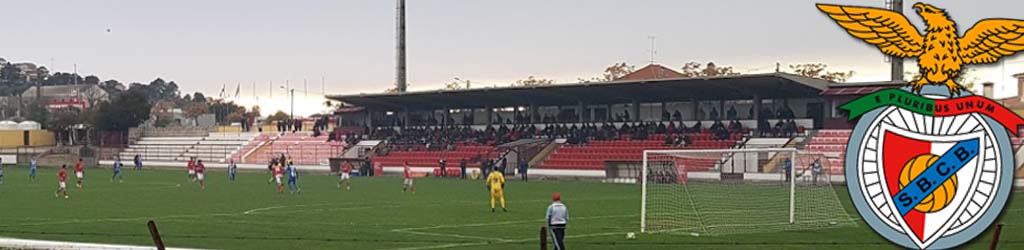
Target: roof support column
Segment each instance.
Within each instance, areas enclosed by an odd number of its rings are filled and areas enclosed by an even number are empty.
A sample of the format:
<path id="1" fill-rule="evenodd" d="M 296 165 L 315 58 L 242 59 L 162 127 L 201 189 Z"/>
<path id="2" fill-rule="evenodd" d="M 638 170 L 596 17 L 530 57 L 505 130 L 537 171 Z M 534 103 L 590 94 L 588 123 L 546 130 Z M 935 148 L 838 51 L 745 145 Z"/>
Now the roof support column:
<path id="1" fill-rule="evenodd" d="M 632 109 L 633 116 L 631 117 L 633 121 L 641 121 L 640 116 L 640 105 L 639 101 L 635 100 L 633 100 L 631 109 Z"/>
<path id="2" fill-rule="evenodd" d="M 368 107 L 365 109 L 366 113 L 366 117 L 364 121 L 364 125 L 371 130 L 373 130 L 373 112 L 374 110 Z M 368 133 L 369 133 L 369 131 L 365 131 Z"/>
<path id="3" fill-rule="evenodd" d="M 726 116 L 725 104 L 725 100 L 719 100 L 718 111 L 719 120 L 727 120 L 723 118 L 727 117 Z"/>
<path id="4" fill-rule="evenodd" d="M 661 111 L 658 115 L 659 122 L 660 121 L 666 121 L 666 119 L 663 118 L 665 117 L 661 117 L 661 114 L 663 114 L 667 112 L 666 102 L 661 102 L 660 105 L 660 111 Z M 671 120 L 671 114 L 668 119 L 667 120 Z"/>
<path id="5" fill-rule="evenodd" d="M 493 108 L 489 106 L 486 106 L 485 108 L 486 120 L 485 125 L 490 126 L 492 125 L 493 121 Z"/>
<path id="6" fill-rule="evenodd" d="M 584 121 L 584 113 L 585 107 L 583 102 L 581 101 L 579 101 L 577 106 L 578 120 L 577 122 L 579 123 L 583 123 Z"/>
<path id="7" fill-rule="evenodd" d="M 452 125 L 448 123 L 449 118 L 451 117 L 451 113 L 449 108 L 447 107 L 445 107 L 443 111 L 444 116 L 443 116 L 441 124 L 442 124 L 445 129 L 450 126 Z"/>
<path id="8" fill-rule="evenodd" d="M 753 108 L 752 106 L 753 111 L 752 114 L 753 114 L 753 118 L 755 121 L 754 130 L 756 131 L 760 131 L 761 120 L 762 100 L 760 96 L 756 94 L 754 96 Z M 756 133 L 754 134 L 758 134 L 760 133 Z"/>
<path id="9" fill-rule="evenodd" d="M 528 108 L 530 123 L 532 124 L 537 122 L 537 107 L 535 103 L 530 103 L 529 106 L 529 110 Z"/>
<path id="10" fill-rule="evenodd" d="M 700 103 L 700 102 L 695 99 L 691 99 L 692 107 L 692 113 L 694 120 L 698 120 L 696 121 L 702 120 L 705 118 L 699 115 L 700 108 L 701 110 Z"/>
<path id="11" fill-rule="evenodd" d="M 403 107 L 402 116 L 400 124 L 401 125 L 400 128 L 404 128 L 403 129 L 409 126 L 410 121 L 409 120 L 409 111 L 408 107 Z"/>
<path id="12" fill-rule="evenodd" d="M 605 121 L 612 122 L 613 122 L 612 117 L 612 104 L 606 104 L 606 114 Z"/>

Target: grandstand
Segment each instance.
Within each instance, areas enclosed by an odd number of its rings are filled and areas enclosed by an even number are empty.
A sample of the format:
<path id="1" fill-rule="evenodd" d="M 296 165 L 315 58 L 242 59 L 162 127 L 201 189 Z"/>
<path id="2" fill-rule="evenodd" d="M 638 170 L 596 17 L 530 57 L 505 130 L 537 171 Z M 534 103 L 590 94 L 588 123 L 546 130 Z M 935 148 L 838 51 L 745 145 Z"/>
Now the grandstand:
<path id="1" fill-rule="evenodd" d="M 842 167 L 846 149 L 846 145 L 852 132 L 851 130 L 843 130 L 833 129 L 831 130 L 823 130 L 817 131 L 816 135 L 812 136 L 805 148 L 808 152 L 820 153 L 826 156 L 829 162 L 828 166 L 832 166 L 832 168 L 828 169 L 832 174 L 842 174 L 843 170 Z"/>
<path id="2" fill-rule="evenodd" d="M 383 141 L 370 160 L 387 168 L 399 167 L 406 161 L 417 167 L 436 167 L 441 159 L 447 160 L 449 166 L 456 166 L 460 158 L 469 158 L 470 166 L 475 168 L 489 160 L 529 161 L 536 174 L 571 176 L 603 176 L 609 162 L 639 162 L 643 151 L 654 149 L 716 149 L 743 148 L 747 139 L 763 137 L 779 137 L 778 147 L 806 134 L 805 130 L 822 129 L 827 122 L 851 127 L 837 112 L 835 99 L 847 98 L 847 92 L 840 92 L 835 98 L 821 93 L 836 85 L 826 81 L 783 73 L 702 78 L 663 78 L 636 75 L 604 84 L 567 84 L 533 87 L 515 87 L 417 92 L 394 94 L 362 94 L 327 97 L 346 104 L 345 112 L 336 113 L 339 123 L 367 128 L 353 136 Z M 509 157 L 497 145 L 525 139 L 541 139 L 545 141 L 535 150 Z M 892 82 L 853 86 L 898 86 Z M 674 140 L 672 136 L 685 136 L 685 144 Z M 710 169 L 717 162 L 708 162 L 701 164 Z"/>
<path id="3" fill-rule="evenodd" d="M 280 134 L 270 133 L 265 133 L 255 137 L 255 139 L 231 157 L 238 162 L 253 164 L 266 164 L 272 159 L 278 157 L 283 154 L 291 156 L 295 164 L 300 165 L 328 165 L 328 158 L 335 157 L 339 157 L 344 151 L 346 146 L 343 142 L 335 141 L 328 142 L 326 136 L 313 137 L 311 132 L 297 132 Z"/>
<path id="4" fill-rule="evenodd" d="M 686 134 L 693 142 L 684 146 L 675 146 L 666 144 L 665 139 L 668 135 L 664 134 L 656 134 L 645 140 L 634 140 L 627 138 L 620 138 L 616 140 L 598 140 L 579 145 L 564 145 L 559 148 L 538 167 L 545 169 L 567 169 L 604 170 L 606 161 L 641 161 L 643 150 L 672 149 L 722 149 L 734 147 L 743 135 L 739 133 L 733 133 L 729 138 L 721 140 L 716 139 L 708 132 Z"/>
<path id="5" fill-rule="evenodd" d="M 132 159 L 135 155 L 139 155 L 146 161 L 166 162 L 187 161 L 191 157 L 196 157 L 206 162 L 216 163 L 225 162 L 227 158 L 249 143 L 258 134 L 252 133 L 212 133 L 202 137 L 160 137 L 152 136 L 142 137 L 122 151 L 119 155 L 122 159 Z"/>

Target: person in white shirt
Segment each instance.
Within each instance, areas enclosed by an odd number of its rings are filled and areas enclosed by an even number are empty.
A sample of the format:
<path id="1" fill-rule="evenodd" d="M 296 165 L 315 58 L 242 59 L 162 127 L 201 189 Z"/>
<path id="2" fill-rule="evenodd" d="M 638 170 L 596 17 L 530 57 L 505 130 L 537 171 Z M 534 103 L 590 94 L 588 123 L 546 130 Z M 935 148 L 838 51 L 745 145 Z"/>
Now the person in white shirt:
<path id="1" fill-rule="evenodd" d="M 553 201 L 551 205 L 547 208 L 546 217 L 546 223 L 548 224 L 549 232 L 554 240 L 555 250 L 565 250 L 564 240 L 565 234 L 565 230 L 568 220 L 569 214 L 566 206 L 561 201 L 560 193 L 554 193 L 552 197 Z"/>

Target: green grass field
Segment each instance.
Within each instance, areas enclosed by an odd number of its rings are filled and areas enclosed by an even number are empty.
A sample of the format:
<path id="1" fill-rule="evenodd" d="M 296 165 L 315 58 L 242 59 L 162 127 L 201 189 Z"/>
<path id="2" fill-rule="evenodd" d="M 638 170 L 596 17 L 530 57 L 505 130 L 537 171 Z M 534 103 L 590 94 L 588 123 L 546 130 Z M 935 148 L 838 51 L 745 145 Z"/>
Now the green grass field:
<path id="1" fill-rule="evenodd" d="M 153 244 L 145 225 L 150 218 L 157 222 L 165 243 L 174 247 L 229 249 L 538 249 L 538 232 L 552 192 L 561 192 L 571 214 L 567 246 L 576 249 L 866 249 L 897 249 L 859 221 L 850 226 L 812 230 L 697 237 L 673 234 L 640 234 L 636 240 L 626 240 L 625 233 L 639 231 L 640 188 L 636 185 L 606 184 L 593 182 L 509 181 L 505 192 L 510 212 L 491 213 L 487 193 L 481 181 L 417 179 L 417 194 L 401 193 L 399 178 L 354 178 L 353 189 L 348 191 L 336 188 L 336 176 L 307 175 L 300 177 L 301 195 L 276 194 L 265 173 L 240 173 L 237 182 L 229 183 L 222 169 L 207 172 L 208 188 L 204 190 L 186 180 L 184 171 L 154 170 L 126 171 L 124 183 L 111 183 L 109 169 L 87 169 L 84 189 L 74 189 L 74 178 L 69 179 L 71 199 L 55 198 L 56 169 L 41 168 L 36 182 L 28 182 L 26 167 L 7 167 L 0 191 L 0 237 L 142 245 Z M 1024 203 L 1016 192 L 1000 220 L 1004 225 L 1001 249 L 1024 249 Z M 850 204 L 844 187 L 837 187 L 840 199 L 851 217 L 860 218 Z M 992 234 L 988 232 L 964 248 L 969 249 L 986 249 Z"/>

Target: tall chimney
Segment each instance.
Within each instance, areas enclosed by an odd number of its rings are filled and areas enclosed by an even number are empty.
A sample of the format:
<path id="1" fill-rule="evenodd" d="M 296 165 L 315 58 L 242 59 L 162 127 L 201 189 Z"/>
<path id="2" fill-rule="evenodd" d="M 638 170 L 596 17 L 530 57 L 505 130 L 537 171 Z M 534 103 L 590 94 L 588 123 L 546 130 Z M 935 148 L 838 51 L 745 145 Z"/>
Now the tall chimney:
<path id="1" fill-rule="evenodd" d="M 396 88 L 397 92 L 405 92 L 407 88 L 406 75 L 406 55 L 405 32 L 406 28 L 405 23 L 405 0 L 397 0 L 397 14 L 396 27 L 397 31 L 396 51 L 397 55 L 396 62 Z"/>
<path id="2" fill-rule="evenodd" d="M 986 82 L 982 84 L 983 86 L 983 96 L 990 99 L 994 98 L 993 94 L 993 89 L 994 83 L 990 82 Z"/>
<path id="3" fill-rule="evenodd" d="M 891 61 L 891 81 L 904 81 L 904 74 L 903 59 L 898 57 L 890 57 Z M 894 11 L 898 13 L 903 13 L 903 0 L 892 0 L 890 8 Z"/>

